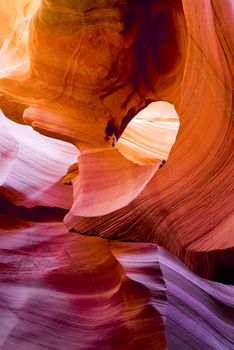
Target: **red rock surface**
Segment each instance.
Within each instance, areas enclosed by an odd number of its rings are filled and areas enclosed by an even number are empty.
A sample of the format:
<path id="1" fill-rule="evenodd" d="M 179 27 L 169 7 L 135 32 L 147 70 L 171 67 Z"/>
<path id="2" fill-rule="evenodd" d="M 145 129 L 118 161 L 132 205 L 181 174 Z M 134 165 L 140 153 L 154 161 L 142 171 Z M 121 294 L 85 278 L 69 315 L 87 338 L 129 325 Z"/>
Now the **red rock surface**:
<path id="1" fill-rule="evenodd" d="M 234 287 L 202 279 L 191 272 L 178 260 L 163 249 L 148 243 L 137 243 L 109 242 L 95 237 L 87 237 L 69 233 L 53 212 L 47 212 L 47 222 L 40 222 L 29 208 L 32 217 L 23 218 L 22 213 L 14 213 L 14 225 L 10 224 L 6 216 L 7 228 L 1 216 L 1 240 L 0 245 L 1 279 L 0 288 L 1 302 L 0 307 L 1 315 L 0 319 L 1 349 L 7 350 L 17 346 L 18 349 L 63 349 L 67 346 L 71 349 L 139 349 L 143 347 L 150 349 L 195 349 L 230 349 L 230 345 L 233 341 L 233 299 Z"/>
<path id="2" fill-rule="evenodd" d="M 150 349 L 229 349 L 233 347 L 234 262 L 233 205 L 234 201 L 233 180 L 234 167 L 233 156 L 233 40 L 234 36 L 233 15 L 234 8 L 231 0 L 152 0 L 148 1 L 116 0 L 52 1 L 8 0 L 0 4 L 0 190 L 0 348 L 4 350 L 21 349 Z"/>

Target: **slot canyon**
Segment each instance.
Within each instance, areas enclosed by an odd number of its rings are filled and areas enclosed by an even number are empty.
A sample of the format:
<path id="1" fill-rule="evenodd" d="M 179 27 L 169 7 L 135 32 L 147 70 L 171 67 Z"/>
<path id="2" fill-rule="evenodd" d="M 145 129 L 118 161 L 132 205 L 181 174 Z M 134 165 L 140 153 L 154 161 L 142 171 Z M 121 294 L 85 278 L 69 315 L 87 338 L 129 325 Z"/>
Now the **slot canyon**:
<path id="1" fill-rule="evenodd" d="M 0 350 L 9 350 L 226 350 L 234 349 L 234 140 L 233 134 L 234 38 L 234 0 L 1 0 L 0 8 Z"/>

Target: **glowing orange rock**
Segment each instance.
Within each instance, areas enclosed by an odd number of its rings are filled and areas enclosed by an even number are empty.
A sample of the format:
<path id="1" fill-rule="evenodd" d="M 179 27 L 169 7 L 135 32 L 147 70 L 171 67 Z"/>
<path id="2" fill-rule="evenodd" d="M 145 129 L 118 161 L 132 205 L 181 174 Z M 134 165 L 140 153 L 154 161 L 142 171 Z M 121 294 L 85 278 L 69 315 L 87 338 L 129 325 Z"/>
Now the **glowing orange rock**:
<path id="1" fill-rule="evenodd" d="M 0 47 L 1 47 L 4 40 L 8 38 L 11 32 L 13 26 L 16 21 L 25 17 L 29 15 L 35 11 L 39 5 L 40 4 L 40 0 L 16 0 L 12 1 L 10 0 L 5 0 L 0 3 L 0 12 L 1 16 L 0 31 Z"/>
<path id="2" fill-rule="evenodd" d="M 23 120 L 41 133 L 71 142 L 80 149 L 79 176 L 72 179 L 74 186 L 74 203 L 65 220 L 68 229 L 108 237 L 117 236 L 122 239 L 142 240 L 160 243 L 183 260 L 191 269 L 205 277 L 220 279 L 218 272 L 222 264 L 233 265 L 233 235 L 233 206 L 232 175 L 233 171 L 232 146 L 232 119 L 233 55 L 231 18 L 232 8 L 231 2 L 199 0 L 194 4 L 193 0 L 135 2 L 117 1 L 113 4 L 108 1 L 84 2 L 51 1 L 42 1 L 37 12 L 32 16 L 17 22 L 13 34 L 1 49 L 0 84 L 3 105 L 7 110 L 6 115 L 14 120 L 14 115 L 4 101 L 15 101 L 20 110 L 27 106 L 23 113 Z M 165 167 L 157 172 L 158 164 L 140 165 L 126 159 L 113 147 L 129 122 L 139 111 L 153 101 L 166 101 L 173 104 L 180 120 L 179 132 Z M 93 160 L 96 168 L 91 168 Z"/>
<path id="3" fill-rule="evenodd" d="M 118 142 L 116 146 L 119 151 L 128 159 L 136 163 L 142 164 L 157 163 L 161 160 L 167 160 L 169 154 L 172 146 L 174 144 L 179 126 L 179 120 L 174 108 L 171 104 L 164 102 L 156 102 L 151 104 L 131 120 Z"/>

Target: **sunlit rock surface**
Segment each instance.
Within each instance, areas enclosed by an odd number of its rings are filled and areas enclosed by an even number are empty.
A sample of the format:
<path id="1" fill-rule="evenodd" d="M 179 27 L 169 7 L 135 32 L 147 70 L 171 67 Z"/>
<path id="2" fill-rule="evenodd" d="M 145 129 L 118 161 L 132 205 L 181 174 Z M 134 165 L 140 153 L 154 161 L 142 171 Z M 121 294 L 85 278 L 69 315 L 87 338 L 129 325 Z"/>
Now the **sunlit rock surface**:
<path id="1" fill-rule="evenodd" d="M 202 0 L 98 1 L 7 0 L 0 4 L 0 201 L 0 349 L 88 349 L 183 349 L 232 349 L 234 342 L 234 244 L 233 215 L 234 207 L 233 172 L 233 42 L 234 34 L 232 0 Z"/>
<path id="2" fill-rule="evenodd" d="M 1 113 L 0 144 L 1 187 L 0 192 L 4 193 L 5 197 L 9 199 L 18 205 L 27 207 L 44 206 L 56 207 L 69 209 L 72 203 L 72 195 L 70 187 L 64 192 L 63 178 L 69 165 L 77 160 L 77 150 L 73 145 L 57 140 L 45 137 L 33 131 L 30 127 L 17 124 L 9 120 Z"/>
<path id="3" fill-rule="evenodd" d="M 158 102 L 152 103 L 146 108 L 139 113 L 130 122 L 116 145 L 117 149 L 128 159 L 135 163 L 144 164 L 153 163 L 157 163 L 161 160 L 167 160 L 171 148 L 175 141 L 179 126 L 179 121 L 178 116 L 173 106 L 166 102 Z"/>
<path id="4" fill-rule="evenodd" d="M 14 23 L 18 20 L 22 19 L 31 14 L 37 9 L 40 3 L 40 0 L 4 0 L 6 1 L 1 1 L 0 6 L 1 17 L 0 30 L 0 45 L 1 47 L 4 41 L 4 40 L 8 38 L 12 30 Z"/>

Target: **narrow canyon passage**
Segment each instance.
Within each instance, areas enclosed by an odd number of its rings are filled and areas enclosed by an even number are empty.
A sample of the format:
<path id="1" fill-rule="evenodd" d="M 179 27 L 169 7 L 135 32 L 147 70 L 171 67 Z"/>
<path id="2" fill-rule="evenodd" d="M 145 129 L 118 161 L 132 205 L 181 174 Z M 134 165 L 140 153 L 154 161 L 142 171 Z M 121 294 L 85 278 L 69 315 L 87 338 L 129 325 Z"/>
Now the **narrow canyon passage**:
<path id="1" fill-rule="evenodd" d="M 0 2 L 0 350 L 7 350 L 65 350 L 141 350 L 231 350 L 234 343 L 234 180 L 233 141 L 234 11 L 233 0 L 56 0 L 8 0 Z"/>

